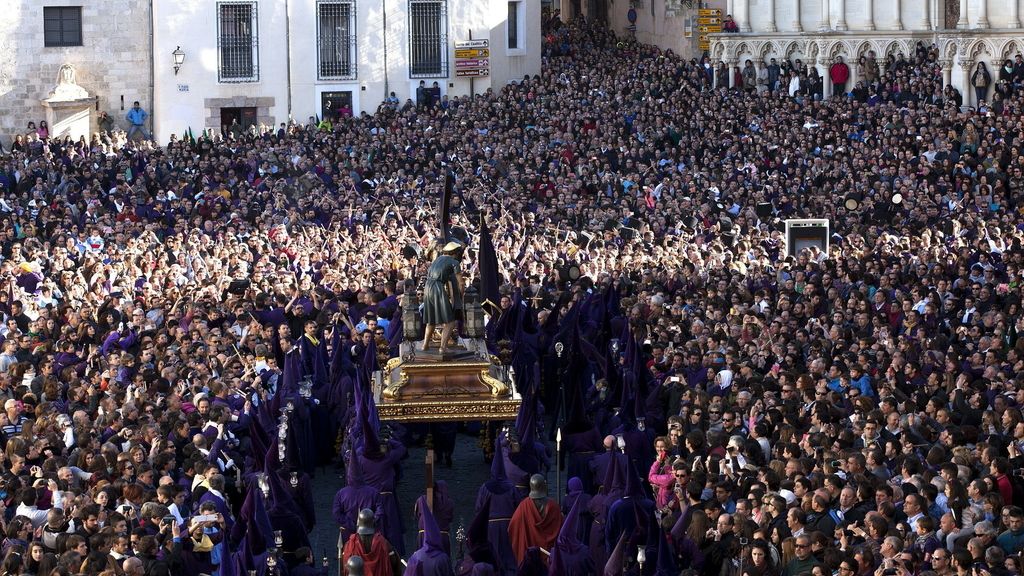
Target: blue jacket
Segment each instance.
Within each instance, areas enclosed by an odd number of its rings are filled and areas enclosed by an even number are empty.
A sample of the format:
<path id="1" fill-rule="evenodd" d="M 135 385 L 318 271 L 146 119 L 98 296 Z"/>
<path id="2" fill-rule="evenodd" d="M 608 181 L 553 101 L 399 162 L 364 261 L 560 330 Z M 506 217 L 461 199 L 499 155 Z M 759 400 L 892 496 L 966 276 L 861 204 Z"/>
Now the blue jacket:
<path id="1" fill-rule="evenodd" d="M 149 115 L 141 108 L 137 109 L 133 107 L 126 113 L 126 118 L 131 125 L 142 126 Z"/>

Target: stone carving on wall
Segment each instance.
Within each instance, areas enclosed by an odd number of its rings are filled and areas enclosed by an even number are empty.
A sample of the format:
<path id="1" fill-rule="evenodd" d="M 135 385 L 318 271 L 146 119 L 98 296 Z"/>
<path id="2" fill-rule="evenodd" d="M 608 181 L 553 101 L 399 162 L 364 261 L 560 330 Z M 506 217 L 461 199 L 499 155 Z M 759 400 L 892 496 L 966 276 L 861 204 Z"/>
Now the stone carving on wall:
<path id="1" fill-rule="evenodd" d="M 75 68 L 70 64 L 64 64 L 59 68 L 57 79 L 57 84 L 53 91 L 49 94 L 49 100 L 58 101 L 70 101 L 90 98 L 89 93 L 83 88 L 77 84 L 77 74 Z"/>

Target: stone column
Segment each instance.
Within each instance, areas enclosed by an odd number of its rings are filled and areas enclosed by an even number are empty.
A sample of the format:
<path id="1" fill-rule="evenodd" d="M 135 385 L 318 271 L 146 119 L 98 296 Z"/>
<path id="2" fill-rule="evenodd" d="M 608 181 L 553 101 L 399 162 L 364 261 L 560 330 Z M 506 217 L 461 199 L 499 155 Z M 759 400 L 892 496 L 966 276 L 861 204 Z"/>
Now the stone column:
<path id="1" fill-rule="evenodd" d="M 749 0 L 735 0 L 736 4 L 734 8 L 736 11 L 735 18 L 738 22 L 741 32 L 751 32 L 752 30 L 750 18 Z"/>
<path id="2" fill-rule="evenodd" d="M 830 63 L 824 57 L 819 55 L 816 61 L 816 68 L 822 79 L 822 87 L 823 85 L 822 96 L 823 100 L 828 100 L 832 95 L 832 84 L 829 72 Z"/>
<path id="3" fill-rule="evenodd" d="M 902 21 L 902 4 L 901 0 L 892 0 L 895 8 L 895 23 L 893 26 L 893 30 L 903 30 L 904 27 Z M 922 1 L 926 2 L 926 0 L 918 0 Z"/>
<path id="4" fill-rule="evenodd" d="M 874 14 L 873 5 L 874 0 L 865 0 L 865 9 L 866 21 L 864 25 L 864 30 L 868 31 L 872 31 L 876 29 L 874 18 Z"/>
<path id="5" fill-rule="evenodd" d="M 1010 5 L 1009 8 L 1009 21 L 1007 27 L 1013 29 L 1021 28 L 1021 23 L 1019 17 L 1019 0 L 1009 0 Z"/>
<path id="6" fill-rule="evenodd" d="M 819 30 L 826 31 L 831 28 L 830 15 L 830 0 L 821 0 L 820 13 Z"/>
<path id="7" fill-rule="evenodd" d="M 727 83 L 729 88 L 735 88 L 735 77 L 734 68 L 738 65 L 739 59 L 730 59 L 726 61 L 728 73 Z"/>
<path id="8" fill-rule="evenodd" d="M 988 0 L 977 0 L 978 10 L 978 16 L 976 24 L 977 28 L 985 29 L 989 27 L 988 17 L 987 16 Z"/>
<path id="9" fill-rule="evenodd" d="M 792 31 L 797 32 L 803 32 L 800 15 L 801 1 L 799 0 L 793 0 L 793 4 L 794 18 L 792 25 Z"/>
<path id="10" fill-rule="evenodd" d="M 972 64 L 970 60 L 960 59 L 958 63 L 960 67 L 960 81 L 958 86 L 954 85 L 960 92 L 963 98 L 963 103 L 966 107 L 972 105 L 973 94 L 974 90 L 970 83 L 971 65 Z"/>
<path id="11" fill-rule="evenodd" d="M 735 10 L 734 0 L 727 0 L 726 7 L 726 14 L 729 15 L 733 15 L 735 18 L 735 14 L 734 10 Z"/>
<path id="12" fill-rule="evenodd" d="M 968 0 L 959 0 L 959 18 L 956 27 L 958 29 L 967 29 L 969 25 L 967 14 L 968 8 Z"/>
<path id="13" fill-rule="evenodd" d="M 943 89 L 947 86 L 951 84 L 952 61 L 948 60 L 941 60 L 939 61 L 942 73 L 943 83 Z"/>
<path id="14" fill-rule="evenodd" d="M 846 0 L 838 0 L 838 11 L 836 24 L 835 29 L 838 31 L 844 31 L 848 30 L 848 27 L 845 16 L 846 8 Z"/>
<path id="15" fill-rule="evenodd" d="M 777 32 L 775 9 L 775 0 L 764 0 L 765 6 L 765 11 L 767 19 L 765 26 L 765 32 Z"/>
<path id="16" fill-rule="evenodd" d="M 924 30 L 931 30 L 931 16 L 930 18 L 931 10 L 931 2 L 928 0 L 924 0 L 921 18 L 921 22 L 918 27 L 919 29 Z"/>

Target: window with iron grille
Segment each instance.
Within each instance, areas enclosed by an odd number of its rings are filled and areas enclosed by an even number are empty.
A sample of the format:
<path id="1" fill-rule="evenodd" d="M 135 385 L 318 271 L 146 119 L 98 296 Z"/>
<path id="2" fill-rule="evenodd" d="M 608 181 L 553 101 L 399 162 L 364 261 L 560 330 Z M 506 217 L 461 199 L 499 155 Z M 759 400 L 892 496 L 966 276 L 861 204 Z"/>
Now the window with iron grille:
<path id="1" fill-rule="evenodd" d="M 448 77 L 447 16 L 447 0 L 409 0 L 409 24 L 410 78 Z"/>
<path id="2" fill-rule="evenodd" d="M 70 7 L 43 7 L 44 25 L 44 47 L 59 47 L 82 46 L 82 26 L 81 7 L 77 6 Z"/>
<path id="3" fill-rule="evenodd" d="M 256 2 L 219 2 L 217 6 L 218 24 L 218 42 L 219 56 L 218 77 L 220 82 L 228 83 L 243 82 L 259 82 L 258 18 Z"/>
<path id="4" fill-rule="evenodd" d="M 317 5 L 318 11 L 318 79 L 355 79 L 357 75 L 355 2 L 349 0 L 319 0 Z"/>

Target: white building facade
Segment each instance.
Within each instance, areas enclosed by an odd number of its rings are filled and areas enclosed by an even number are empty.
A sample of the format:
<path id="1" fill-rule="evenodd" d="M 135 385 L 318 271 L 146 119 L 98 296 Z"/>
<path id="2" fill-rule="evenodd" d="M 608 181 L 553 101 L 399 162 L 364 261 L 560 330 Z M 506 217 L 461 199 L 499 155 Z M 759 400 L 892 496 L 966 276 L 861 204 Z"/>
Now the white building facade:
<path id="1" fill-rule="evenodd" d="M 82 0 L 16 0 L 0 3 L 0 138 L 6 146 L 17 133 L 24 134 L 29 120 L 37 125 L 48 116 L 44 102 L 55 88 L 61 67 L 68 64 L 74 68 L 77 84 L 94 99 L 85 118 L 85 133 L 97 130 L 96 118 L 98 111 L 107 111 L 117 127 L 126 128 L 125 114 L 136 99 L 148 110 L 152 100 L 151 17 L 149 0 L 104 0 L 100 2 L 86 2 Z"/>
<path id="2" fill-rule="evenodd" d="M 838 55 L 849 63 L 852 76 L 846 86 L 851 87 L 857 81 L 855 61 L 869 51 L 874 51 L 882 67 L 888 56 L 902 54 L 912 58 L 917 43 L 938 46 L 945 85 L 955 86 L 963 96 L 965 105 L 972 106 L 978 104 L 969 78 L 979 61 L 984 61 L 993 78 L 1005 59 L 1012 59 L 1024 50 L 1024 32 L 1021 28 L 1021 8 L 1024 0 L 729 0 L 715 3 L 726 13 L 733 15 L 740 28 L 740 34 L 719 34 L 712 37 L 710 56 L 714 62 L 723 61 L 732 66 L 741 65 L 748 59 L 756 61 L 773 57 L 790 59 L 801 58 L 810 65 L 814 65 L 825 80 L 825 94 L 832 94 L 827 70 Z"/>
<path id="3" fill-rule="evenodd" d="M 309 116 L 324 117 L 375 111 L 392 91 L 401 102 L 414 97 L 421 80 L 430 88 L 436 81 L 441 92 L 450 96 L 478 93 L 541 71 L 541 3 L 524 0 L 153 0 L 154 35 L 153 66 L 156 78 L 153 111 L 157 141 L 166 141 L 172 133 L 210 128 L 218 131 L 231 123 L 277 125 L 290 119 L 304 123 Z M 487 39 L 489 54 L 476 65 L 489 65 L 489 75 L 471 79 L 461 75 L 466 69 L 456 59 L 456 41 Z M 176 72 L 173 54 L 176 48 L 185 54 Z"/>

